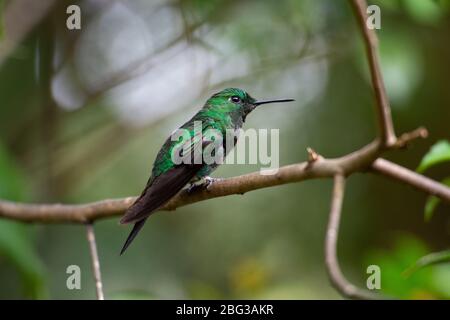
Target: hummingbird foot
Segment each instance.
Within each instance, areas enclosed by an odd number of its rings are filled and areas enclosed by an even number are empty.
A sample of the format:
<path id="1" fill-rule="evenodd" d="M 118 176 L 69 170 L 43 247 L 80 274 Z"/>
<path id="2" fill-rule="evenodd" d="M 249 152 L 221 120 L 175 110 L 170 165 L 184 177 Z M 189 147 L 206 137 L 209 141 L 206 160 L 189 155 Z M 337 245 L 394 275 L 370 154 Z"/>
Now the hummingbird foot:
<path id="1" fill-rule="evenodd" d="M 194 193 L 195 192 L 201 188 L 201 185 L 197 183 L 190 183 L 187 189 L 186 190 L 187 193 L 190 194 Z"/>
<path id="2" fill-rule="evenodd" d="M 209 190 L 209 187 L 215 182 L 221 180 L 220 178 L 214 178 L 207 176 L 198 181 L 191 183 L 187 189 L 187 193 L 189 193 L 190 194 L 200 190 L 203 189 Z"/>
<path id="3" fill-rule="evenodd" d="M 221 180 L 220 178 L 213 178 L 211 177 L 207 176 L 203 178 L 204 182 L 203 181 L 203 186 L 208 190 L 210 190 L 210 188 L 212 184 Z"/>

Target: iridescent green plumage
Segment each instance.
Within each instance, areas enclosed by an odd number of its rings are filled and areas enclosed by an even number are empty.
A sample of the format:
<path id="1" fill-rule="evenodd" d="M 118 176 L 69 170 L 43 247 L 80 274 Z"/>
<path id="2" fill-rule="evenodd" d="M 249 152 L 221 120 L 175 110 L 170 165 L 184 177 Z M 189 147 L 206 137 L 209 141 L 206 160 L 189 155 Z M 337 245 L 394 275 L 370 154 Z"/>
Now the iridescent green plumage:
<path id="1" fill-rule="evenodd" d="M 164 144 L 159 152 L 153 165 L 152 174 L 142 194 L 127 211 L 121 220 L 121 223 L 136 223 L 123 247 L 121 253 L 125 251 L 144 224 L 149 215 L 157 210 L 179 192 L 186 184 L 207 177 L 220 163 L 208 164 L 201 161 L 197 163 L 184 163 L 178 164 L 174 162 L 173 157 L 174 148 L 179 147 L 179 142 L 169 137 Z M 292 99 L 263 101 L 257 101 L 243 90 L 235 88 L 228 88 L 212 96 L 205 104 L 202 109 L 180 128 L 187 130 L 190 134 L 188 140 L 182 143 L 188 149 L 202 148 L 212 141 L 206 141 L 202 134 L 213 128 L 223 137 L 227 137 L 227 130 L 239 130 L 245 121 L 247 115 L 259 105 L 267 103 L 292 101 Z M 222 142 L 225 153 L 228 153 L 226 139 Z M 200 134 L 195 130 L 198 123 L 202 124 Z M 198 139 L 203 139 L 200 144 Z M 234 139 L 232 146 L 236 143 Z"/>
<path id="2" fill-rule="evenodd" d="M 194 126 L 195 122 L 201 122 L 203 132 L 209 129 L 213 129 L 217 130 L 225 137 L 227 129 L 233 129 L 240 128 L 245 120 L 245 116 L 252 110 L 252 107 L 234 103 L 230 101 L 230 97 L 239 97 L 243 102 L 250 103 L 257 102 L 243 90 L 234 88 L 228 88 L 212 96 L 206 103 L 203 108 L 188 121 L 179 128 L 183 129 L 187 129 L 193 138 L 194 134 Z M 175 165 L 172 160 L 171 155 L 176 143 L 169 137 L 166 141 L 158 154 L 153 167 L 152 174 L 152 178 L 156 177 L 165 172 L 173 168 Z M 201 171 L 196 175 L 199 179 L 209 174 L 207 165 L 205 165 Z"/>

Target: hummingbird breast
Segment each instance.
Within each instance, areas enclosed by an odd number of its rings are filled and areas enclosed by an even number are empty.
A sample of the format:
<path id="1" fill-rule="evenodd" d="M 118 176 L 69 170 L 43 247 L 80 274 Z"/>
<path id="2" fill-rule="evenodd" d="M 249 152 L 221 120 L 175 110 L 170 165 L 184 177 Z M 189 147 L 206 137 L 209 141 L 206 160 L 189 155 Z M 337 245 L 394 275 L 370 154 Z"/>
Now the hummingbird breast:
<path id="1" fill-rule="evenodd" d="M 234 125 L 225 129 L 223 135 L 222 143 L 223 153 L 223 157 L 220 162 L 216 162 L 209 164 L 205 164 L 197 173 L 195 177 L 193 182 L 208 176 L 222 164 L 225 162 L 225 158 L 234 147 L 237 143 L 241 128 L 241 123 L 234 123 Z M 230 141 L 228 140 L 233 139 Z"/>

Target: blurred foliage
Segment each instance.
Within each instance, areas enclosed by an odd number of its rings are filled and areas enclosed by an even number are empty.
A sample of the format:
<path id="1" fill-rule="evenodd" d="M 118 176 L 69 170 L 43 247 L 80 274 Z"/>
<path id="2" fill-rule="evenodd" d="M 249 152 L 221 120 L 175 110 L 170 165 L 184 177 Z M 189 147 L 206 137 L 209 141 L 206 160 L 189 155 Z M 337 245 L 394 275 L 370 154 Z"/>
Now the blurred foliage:
<path id="1" fill-rule="evenodd" d="M 378 0 L 372 2 L 389 11 L 398 13 L 400 12 L 404 12 L 417 23 L 427 25 L 438 26 L 446 16 L 446 15 L 450 9 L 450 1 L 446 0 L 394 0 L 388 1 Z"/>
<path id="2" fill-rule="evenodd" d="M 429 196 L 426 201 L 424 214 L 425 220 L 426 221 L 428 222 L 432 217 L 437 207 L 441 202 L 440 198 L 439 198 L 435 196 Z M 450 178 L 446 178 L 441 182 L 445 185 L 450 187 Z"/>
<path id="3" fill-rule="evenodd" d="M 44 275 L 44 267 L 33 245 L 33 239 L 30 228 L 20 223 L 4 220 L 0 220 L 0 258 L 3 257 L 16 267 L 21 276 L 25 295 L 31 298 L 43 298 L 47 297 L 47 292 Z M 0 143 L 0 198 L 18 201 L 23 201 L 25 198 L 23 194 L 25 189 L 25 179 L 16 165 L 14 160 L 10 156 L 5 148 Z"/>
<path id="4" fill-rule="evenodd" d="M 442 140 L 434 144 L 431 148 L 425 155 L 422 160 L 417 169 L 418 172 L 423 172 L 433 167 L 446 162 L 450 162 L 450 144 L 448 141 Z M 415 262 L 406 272 L 407 274 L 411 274 L 425 267 L 428 267 L 440 263 L 447 263 L 448 268 L 450 269 L 450 250 L 443 250 L 445 251 L 436 252 L 425 255 Z M 426 201 L 424 214 L 425 218 L 425 221 L 429 222 L 441 201 L 441 199 L 433 195 L 429 195 Z M 442 183 L 450 187 L 450 177 L 443 179 Z"/>
<path id="5" fill-rule="evenodd" d="M 423 242 L 412 236 L 401 235 L 397 237 L 392 248 L 388 250 L 377 250 L 369 254 L 367 259 L 367 263 L 374 262 L 381 268 L 381 289 L 383 293 L 389 296 L 404 299 L 450 299 L 448 284 L 450 281 L 450 265 L 434 266 L 424 269 L 418 268 L 412 272 L 411 265 L 415 264 L 417 260 L 425 254 L 428 250 Z M 445 273 L 446 279 L 442 278 Z"/>
<path id="6" fill-rule="evenodd" d="M 197 110 L 211 94 L 227 86 L 243 87 L 257 98 L 292 97 L 297 101 L 280 109 L 272 105 L 249 116 L 246 128 L 280 128 L 280 166 L 306 159 L 308 145 L 329 158 L 350 152 L 372 140 L 376 133 L 373 109 L 374 102 L 363 44 L 350 9 L 345 1 L 316 0 L 260 1 L 191 0 L 187 1 L 81 1 L 82 31 L 65 29 L 66 6 L 73 3 L 66 0 L 55 3 L 0 66 L 0 198 L 28 202 L 83 202 L 138 194 L 147 180 L 153 158 L 166 137 Z M 316 180 L 252 192 L 242 197 L 227 197 L 191 205 L 170 213 L 154 214 L 125 257 L 117 254 L 129 230 L 117 226 L 116 218 L 96 223 L 96 229 L 106 297 L 115 299 L 206 298 L 249 298 L 304 299 L 340 297 L 329 284 L 323 264 L 323 240 L 329 207 L 330 181 Z M 448 265 L 440 264 L 422 268 L 406 279 L 402 273 L 428 252 L 448 249 L 449 223 L 448 206 L 429 198 L 426 211 L 434 218 L 424 225 L 422 216 L 426 195 L 374 175 L 354 175 L 349 179 L 339 243 L 340 260 L 346 275 L 356 283 L 365 284 L 366 261 L 381 266 L 383 291 L 402 298 L 449 298 L 450 285 Z M 388 155 L 392 161 L 414 168 L 430 147 L 419 168 L 438 180 L 448 176 L 444 141 L 432 148 L 432 141 L 450 139 L 448 127 L 450 98 L 448 87 L 450 17 L 448 0 L 372 1 L 382 9 L 382 29 L 378 31 L 383 74 L 391 101 L 396 132 L 401 133 L 423 124 L 432 133 L 429 141 L 418 142 L 409 150 Z M 94 298 L 94 288 L 84 230 L 81 226 L 63 225 L 27 226 L 0 219 L 0 298 Z M 67 290 L 65 268 L 74 263 L 82 269 L 82 290 Z M 260 169 L 258 165 L 221 166 L 215 176 L 232 176 Z M 34 9 L 14 20 L 21 31 L 20 21 L 34 21 Z M 399 230 L 414 235 L 391 240 Z"/>
<path id="7" fill-rule="evenodd" d="M 433 167 L 446 162 L 450 162 L 450 143 L 442 139 L 432 146 L 430 150 L 426 153 L 418 167 L 417 171 L 422 173 L 427 170 Z M 425 206 L 425 220 L 428 221 L 432 218 L 434 211 L 441 201 L 438 197 L 432 195 L 427 198 Z M 445 185 L 450 186 L 450 177 L 443 179 L 442 182 Z"/>
<path id="8" fill-rule="evenodd" d="M 405 8 L 412 18 L 421 23 L 433 25 L 438 25 L 439 21 L 445 16 L 445 12 L 449 9 L 449 0 L 403 0 L 403 4 Z"/>
<path id="9" fill-rule="evenodd" d="M 4 0 L 0 0 L 0 43 L 3 40 L 4 36 L 4 22 L 3 18 L 4 4 Z"/>
<path id="10" fill-rule="evenodd" d="M 420 54 L 420 50 L 416 47 L 417 45 L 411 35 L 406 33 L 399 32 L 397 33 L 386 33 L 381 36 L 380 41 L 380 53 L 382 64 L 381 64 L 386 87 L 391 101 L 394 108 L 405 106 L 405 108 L 408 104 L 413 92 L 418 89 L 423 75 L 423 58 Z"/>
<path id="11" fill-rule="evenodd" d="M 247 258 L 247 259 L 241 262 L 231 271 L 230 278 L 231 285 L 233 290 L 237 292 L 237 296 L 243 295 L 244 296 L 252 295 L 261 291 L 266 286 L 268 275 L 262 263 L 254 259 Z"/>

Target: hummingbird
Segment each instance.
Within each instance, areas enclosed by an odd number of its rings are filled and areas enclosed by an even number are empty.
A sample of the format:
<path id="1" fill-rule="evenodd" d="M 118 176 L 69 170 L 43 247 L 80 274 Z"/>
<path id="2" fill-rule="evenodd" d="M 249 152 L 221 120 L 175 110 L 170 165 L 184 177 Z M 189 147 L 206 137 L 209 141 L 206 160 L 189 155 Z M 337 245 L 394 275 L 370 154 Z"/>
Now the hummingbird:
<path id="1" fill-rule="evenodd" d="M 124 224 L 135 223 L 119 254 L 122 255 L 142 228 L 148 217 L 166 203 L 185 187 L 189 186 L 188 193 L 200 187 L 208 187 L 215 180 L 209 176 L 221 163 L 207 163 L 200 158 L 200 161 L 188 161 L 179 163 L 173 159 L 174 148 L 180 143 L 169 137 L 162 146 L 155 159 L 150 177 L 142 193 L 137 199 L 126 211 L 119 223 Z M 247 115 L 260 105 L 294 101 L 293 99 L 281 99 L 257 101 L 244 90 L 237 88 L 227 88 L 211 96 L 200 110 L 188 121 L 179 128 L 190 132 L 190 138 L 183 142 L 183 150 L 192 150 L 196 148 L 204 148 L 212 143 L 194 131 L 194 123 L 201 124 L 200 134 L 210 129 L 216 130 L 225 138 L 228 130 L 240 130 L 245 122 Z M 230 151 L 230 147 L 227 148 L 226 139 L 222 140 L 225 156 Z M 230 146 L 235 147 L 238 138 L 235 136 Z"/>

